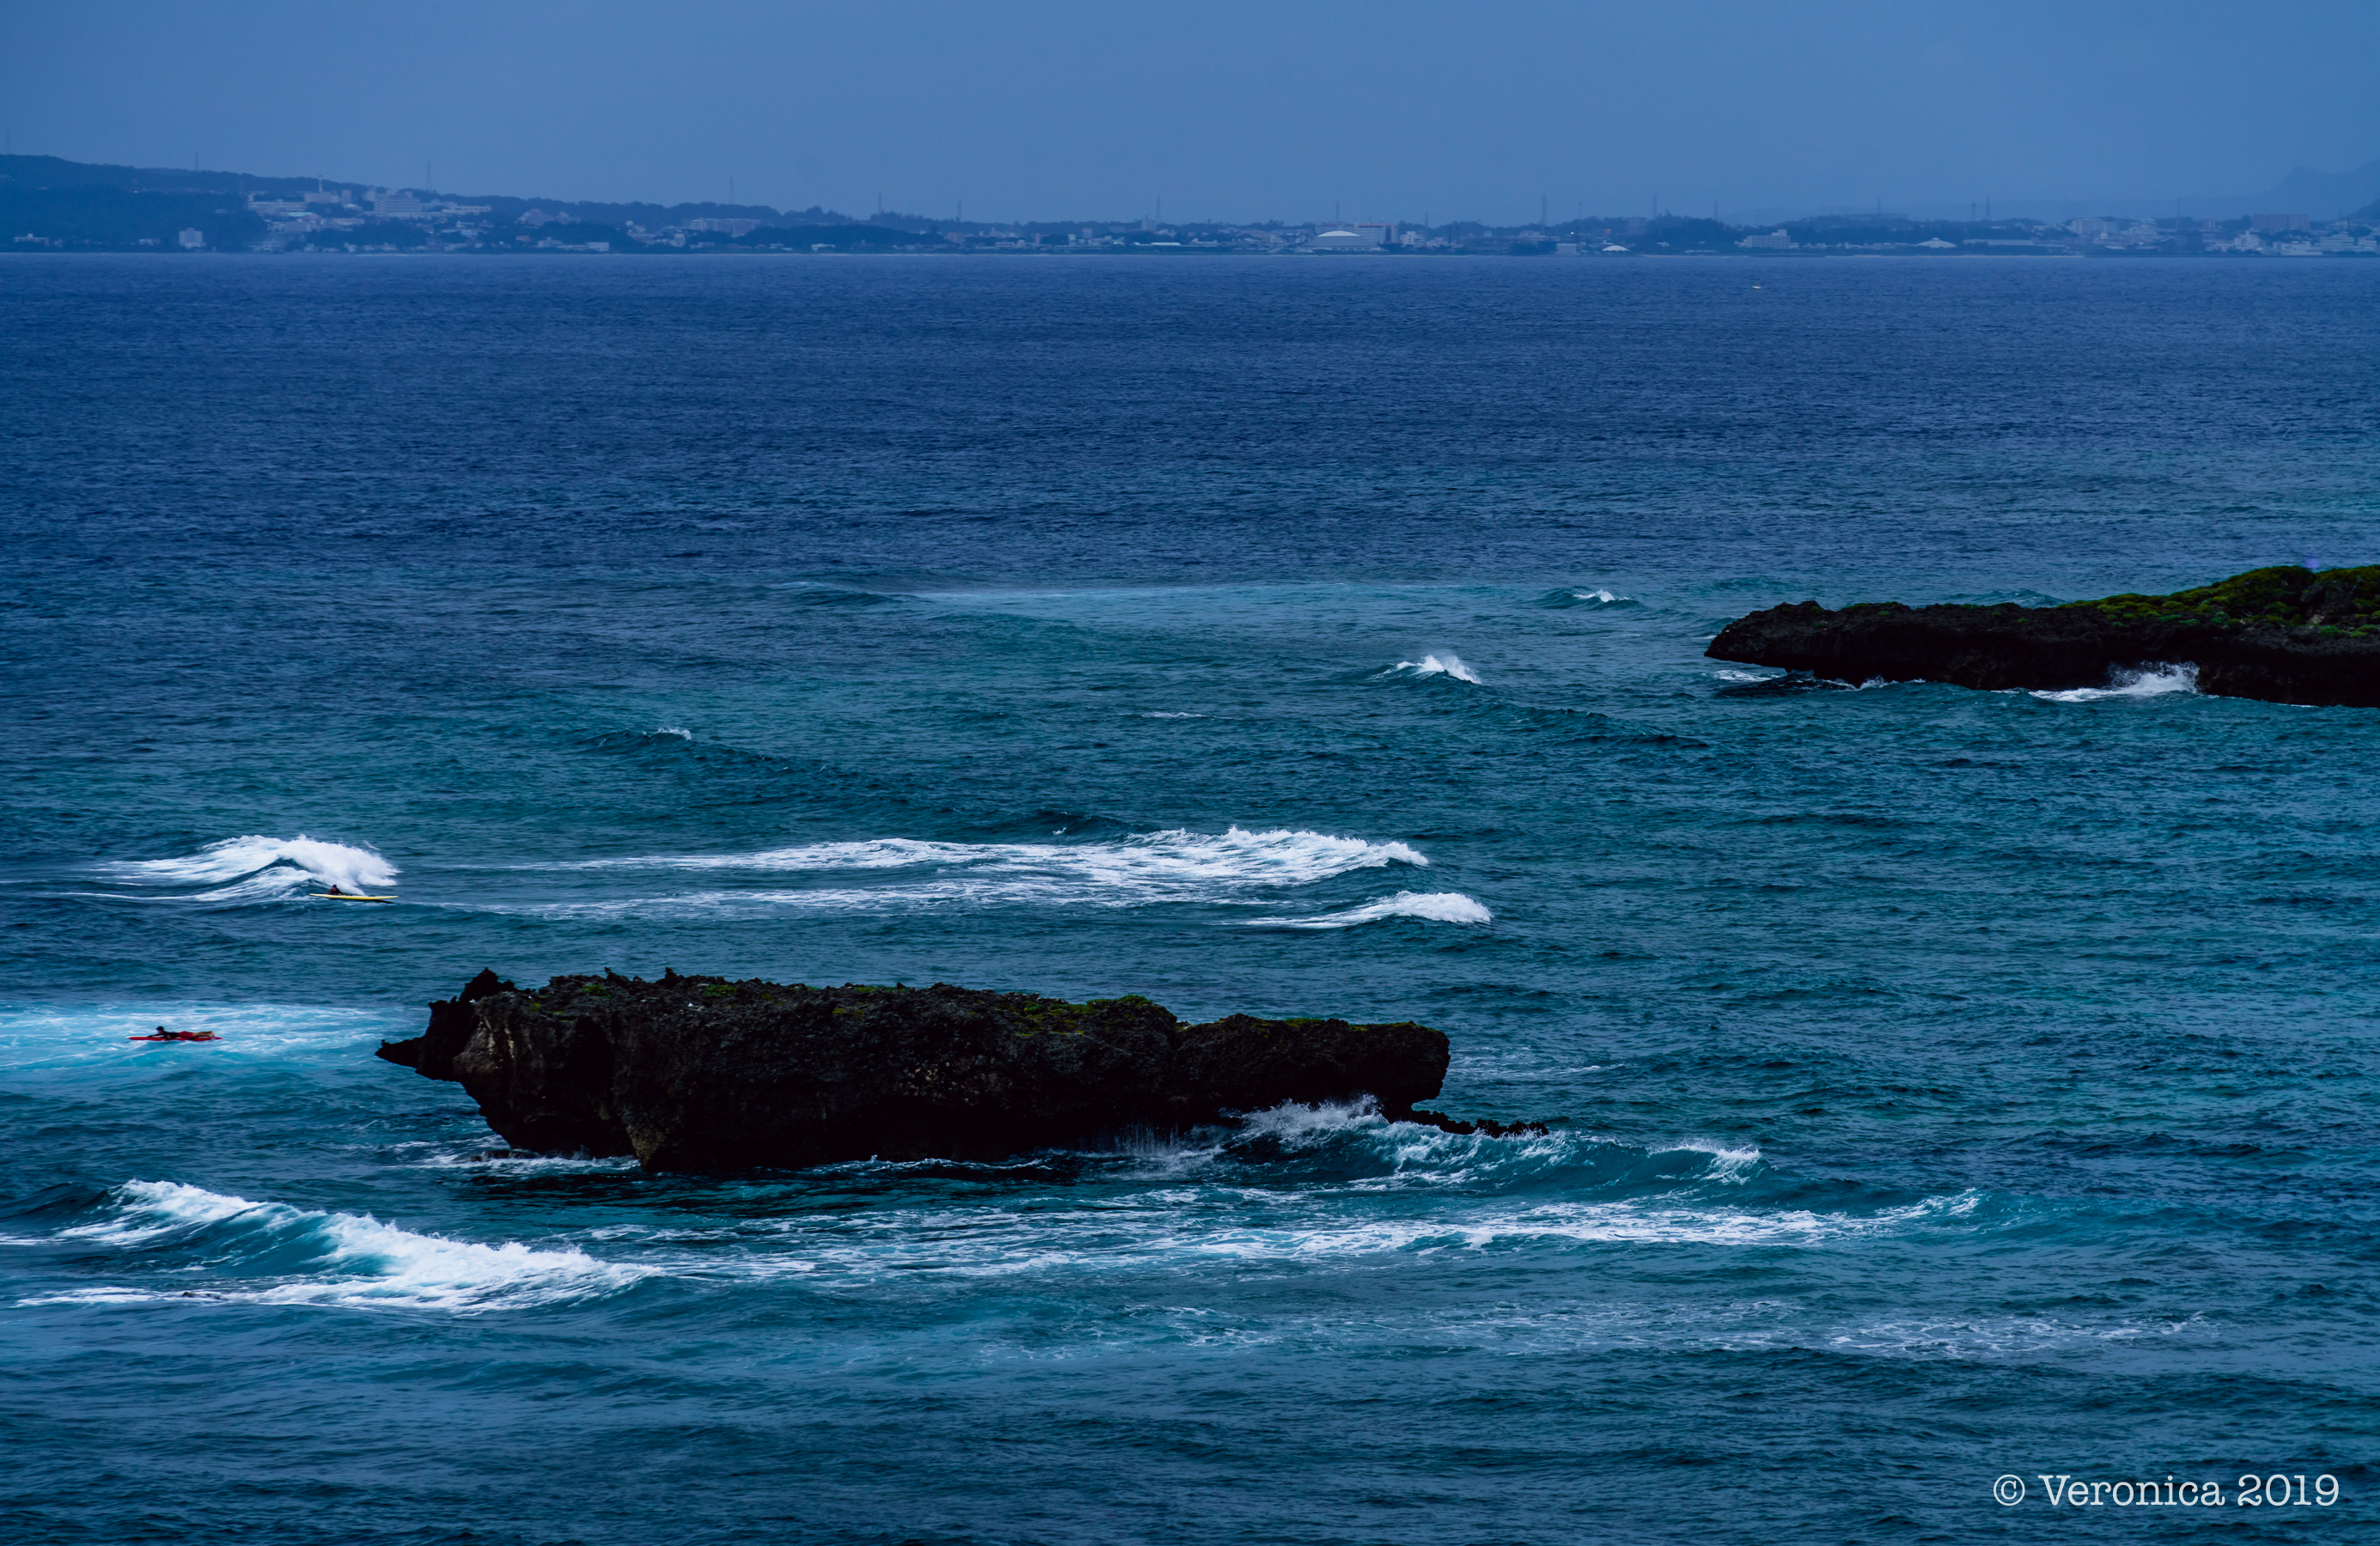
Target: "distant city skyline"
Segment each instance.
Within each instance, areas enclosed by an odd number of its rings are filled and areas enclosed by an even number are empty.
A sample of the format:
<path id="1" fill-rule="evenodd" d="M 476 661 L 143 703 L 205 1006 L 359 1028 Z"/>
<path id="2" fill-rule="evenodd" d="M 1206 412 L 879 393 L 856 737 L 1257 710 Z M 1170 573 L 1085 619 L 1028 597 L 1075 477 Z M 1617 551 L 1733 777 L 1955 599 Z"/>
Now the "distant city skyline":
<path id="1" fill-rule="evenodd" d="M 2361 78 L 2380 49 L 2380 8 L 2309 0 L 2262 6 L 1823 0 L 1789 8 L 1729 0 L 1661 11 L 1524 0 L 1463 15 L 1405 0 L 1227 0 L 1157 12 L 1046 0 L 993 7 L 941 0 L 759 10 L 727 0 L 484 6 L 421 0 L 352 14 L 274 0 L 226 9 L 178 0 L 97 0 L 0 18 L 0 129 L 13 152 L 128 164 L 189 165 L 570 200 L 713 201 L 1007 221 L 1168 217 L 1177 221 L 1477 220 L 1495 224 L 1663 211 L 1744 222 L 1866 208 L 1947 217 L 1989 200 L 2000 215 L 2235 213 L 2278 196 L 2326 215 L 2380 196 L 2380 106 Z"/>

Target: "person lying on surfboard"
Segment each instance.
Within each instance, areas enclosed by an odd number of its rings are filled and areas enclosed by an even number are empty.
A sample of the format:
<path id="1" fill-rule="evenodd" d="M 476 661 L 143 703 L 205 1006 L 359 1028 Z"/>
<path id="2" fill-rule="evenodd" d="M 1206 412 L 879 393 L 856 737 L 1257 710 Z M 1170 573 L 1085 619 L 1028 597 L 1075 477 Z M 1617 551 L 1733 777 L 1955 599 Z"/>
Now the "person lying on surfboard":
<path id="1" fill-rule="evenodd" d="M 217 1034 L 211 1030 L 194 1031 L 171 1031 L 161 1025 L 156 1027 L 153 1034 L 128 1038 L 128 1040 L 137 1041 L 209 1041 L 220 1040 Z"/>
<path id="2" fill-rule="evenodd" d="M 334 896 L 347 895 L 334 883 L 329 885 L 325 895 Z"/>

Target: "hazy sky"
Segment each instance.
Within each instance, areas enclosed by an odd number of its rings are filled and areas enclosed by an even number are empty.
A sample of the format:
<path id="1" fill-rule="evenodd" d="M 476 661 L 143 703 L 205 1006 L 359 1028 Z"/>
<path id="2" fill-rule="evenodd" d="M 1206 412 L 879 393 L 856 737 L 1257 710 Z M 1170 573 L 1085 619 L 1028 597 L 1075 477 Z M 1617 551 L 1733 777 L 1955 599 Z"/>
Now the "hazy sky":
<path id="1" fill-rule="evenodd" d="M 379 0 L 379 4 L 25 0 L 0 8 L 0 122 L 18 153 L 419 184 L 430 163 L 443 190 L 671 201 L 726 197 L 788 207 L 892 208 L 978 219 L 1144 216 L 1192 219 L 1536 218 L 1541 195 L 1563 213 L 1751 208 L 2261 191 L 2300 164 L 2334 173 L 2380 156 L 2380 4 L 2373 0 L 1808 0 L 1419 4 L 1405 0 L 1013 1 Z"/>

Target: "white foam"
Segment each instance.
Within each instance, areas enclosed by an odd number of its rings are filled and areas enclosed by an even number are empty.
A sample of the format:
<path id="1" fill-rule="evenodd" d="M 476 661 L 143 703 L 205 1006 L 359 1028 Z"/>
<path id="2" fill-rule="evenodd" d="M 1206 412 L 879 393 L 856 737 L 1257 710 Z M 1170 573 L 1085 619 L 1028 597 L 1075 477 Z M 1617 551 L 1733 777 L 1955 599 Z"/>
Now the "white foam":
<path id="1" fill-rule="evenodd" d="M 651 734 L 668 736 L 690 741 L 695 738 L 690 731 L 683 727 L 672 725 L 656 726 Z"/>
<path id="2" fill-rule="evenodd" d="M 1378 1113 L 1376 1099 L 1367 1096 L 1350 1101 L 1305 1104 L 1293 1102 L 1242 1115 L 1242 1127 L 1229 1137 L 1260 1136 L 1296 1145 L 1349 1131 L 1384 1129 L 1388 1125 Z"/>
<path id="3" fill-rule="evenodd" d="M 1421 678 L 1442 676 L 1478 686 L 1480 680 L 1458 656 L 1450 652 L 1444 655 L 1426 654 L 1419 663 L 1402 661 L 1386 669 L 1382 675 L 1400 675 Z"/>
<path id="4" fill-rule="evenodd" d="M 2095 701 L 2113 698 L 2143 698 L 2173 693 L 2196 693 L 2197 665 L 2190 663 L 2152 664 L 2112 672 L 2108 687 L 2049 691 L 2035 690 L 2031 695 L 2044 700 L 2072 703 Z"/>
<path id="5" fill-rule="evenodd" d="M 2183 1319 L 2087 1325 L 2045 1317 L 2016 1316 L 1976 1320 L 1886 1321 L 1857 1326 L 1828 1338 L 1831 1345 L 1872 1355 L 1953 1358 L 2034 1355 L 2081 1345 L 2194 1333 L 2211 1329 L 2202 1316 L 2194 1313 Z"/>
<path id="6" fill-rule="evenodd" d="M 1572 599 L 1583 602 L 1593 602 L 1605 604 L 1629 600 L 1625 595 L 1614 592 L 1605 587 L 1597 589 L 1574 590 L 1571 592 Z"/>
<path id="7" fill-rule="evenodd" d="M 1241 887 L 1284 887 L 1401 863 L 1424 869 L 1431 862 L 1406 845 L 1277 828 L 1262 834 L 1232 827 L 1226 833 L 1192 833 L 1175 828 L 1108 842 L 928 842 L 912 837 L 876 837 L 859 842 L 820 842 L 748 854 L 655 854 L 638 858 L 592 858 L 565 867 L 589 870 L 770 870 L 773 873 L 833 873 L 837 870 L 938 870 L 941 878 L 917 895 L 971 899 L 991 894 L 1117 901 L 1198 901 L 1224 897 Z"/>
<path id="8" fill-rule="evenodd" d="M 1714 674 L 1718 679 L 1741 683 L 1757 683 L 1782 680 L 1788 674 L 1746 672 L 1731 669 L 1720 669 Z"/>
<path id="9" fill-rule="evenodd" d="M 213 890 L 178 893 L 175 899 L 200 901 L 236 901 L 269 898 L 310 886 L 335 884 L 349 890 L 369 891 L 394 883 L 398 868 L 370 848 L 308 837 L 284 838 L 250 834 L 210 844 L 195 854 L 175 858 L 100 863 L 88 870 L 94 878 L 125 885 L 164 888 L 212 885 Z"/>
<path id="10" fill-rule="evenodd" d="M 408 1231 L 365 1215 L 301 1210 L 279 1203 L 255 1201 L 173 1182 L 134 1181 L 117 1188 L 115 1216 L 60 1232 L 61 1237 L 124 1248 L 149 1248 L 178 1236 L 203 1251 L 215 1281 L 269 1260 L 276 1270 L 262 1278 L 231 1276 L 225 1288 L 207 1290 L 205 1297 L 250 1303 L 430 1309 L 466 1311 L 527 1308 L 612 1292 L 650 1273 L 653 1269 L 601 1261 L 575 1248 L 538 1248 L 514 1242 L 486 1245 Z M 24 1303 L 180 1296 L 188 1279 L 179 1278 L 172 1290 L 110 1285 Z"/>
<path id="11" fill-rule="evenodd" d="M 970 1278 L 1057 1277 L 1078 1273 L 1107 1275 L 1123 1269 L 1203 1274 L 1221 1261 L 1236 1272 L 1388 1257 L 1620 1247 L 1777 1247 L 1841 1248 L 1943 1226 L 1939 1199 L 1869 1213 L 1823 1213 L 1803 1210 L 1769 1211 L 1658 1199 L 1559 1200 L 1451 1211 L 1435 1206 L 1391 1217 L 1350 1217 L 1329 1199 L 1269 1189 L 1211 1185 L 1164 1185 L 1074 1214 L 1037 1213 L 1028 1223 L 992 1210 L 953 1209 L 882 1221 L 788 1218 L 775 1227 L 786 1248 L 725 1259 L 704 1242 L 685 1241 L 670 1270 L 674 1275 L 776 1280 L 797 1276 L 850 1282 L 916 1281 L 921 1274 Z M 1520 1140 L 1462 1138 L 1400 1125 L 1442 1145 L 1514 1149 Z M 1464 1192 L 1468 1171 L 1444 1175 L 1451 1190 Z M 1379 1190 L 1390 1180 L 1348 1185 L 1346 1191 Z"/>
<path id="12" fill-rule="evenodd" d="M 1494 920 L 1490 909 L 1461 893 L 1418 894 L 1403 890 L 1388 898 L 1341 911 L 1302 918 L 1269 918 L 1253 920 L 1251 926 L 1310 929 L 1341 929 L 1398 917 L 1465 924 L 1486 924 Z"/>
<path id="13" fill-rule="evenodd" d="M 1430 860 L 1406 844 L 1280 829 L 1254 833 L 1235 827 L 1220 835 L 1175 829 L 1087 844 L 973 844 L 892 838 L 817 844 L 739 854 L 656 856 L 583 861 L 564 869 L 829 874 L 881 871 L 894 883 L 870 887 L 771 891 L 720 891 L 570 905 L 540 916 L 701 915 L 757 907 L 832 911 L 1017 903 L 1126 907 L 1169 902 L 1235 903 L 1247 894 L 1307 884 L 1353 871 L 1398 865 L 1427 867 Z"/>

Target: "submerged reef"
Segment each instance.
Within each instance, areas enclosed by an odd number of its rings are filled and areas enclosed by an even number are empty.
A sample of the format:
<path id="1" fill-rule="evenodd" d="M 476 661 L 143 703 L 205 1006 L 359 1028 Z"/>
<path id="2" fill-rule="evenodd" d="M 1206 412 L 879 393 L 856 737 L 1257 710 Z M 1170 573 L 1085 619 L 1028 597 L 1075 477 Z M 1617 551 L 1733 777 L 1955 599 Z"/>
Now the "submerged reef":
<path id="1" fill-rule="evenodd" d="M 1802 671 L 1846 681 L 1924 679 L 1985 689 L 2101 688 L 2124 670 L 2190 665 L 2201 692 L 2307 705 L 2380 707 L 2380 566 L 2315 571 L 2293 566 L 2253 570 L 2204 587 L 2161 596 L 2126 594 L 2045 608 L 2002 605 L 1861 603 L 1832 611 L 1810 602 L 1771 607 L 1728 624 L 1706 651 L 1709 658 Z"/>
<path id="2" fill-rule="evenodd" d="M 990 1159 L 1139 1129 L 1183 1130 L 1285 1103 L 1372 1099 L 1389 1117 L 1497 1137 L 1544 1129 L 1536 1124 L 1467 1124 L 1413 1107 L 1439 1092 L 1451 1053 L 1445 1034 L 1419 1024 L 1231 1016 L 1194 1026 L 1142 996 L 1074 1004 L 1036 995 L 948 987 L 820 987 L 665 973 L 657 982 L 609 974 L 555 977 L 543 989 L 523 990 L 484 970 L 454 999 L 435 1002 L 423 1035 L 381 1045 L 378 1055 L 432 1077 L 463 1083 L 498 1135 L 525 1151 L 635 1156 L 648 1171 L 716 1173 L 860 1159 Z"/>

